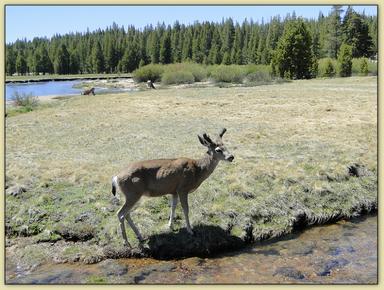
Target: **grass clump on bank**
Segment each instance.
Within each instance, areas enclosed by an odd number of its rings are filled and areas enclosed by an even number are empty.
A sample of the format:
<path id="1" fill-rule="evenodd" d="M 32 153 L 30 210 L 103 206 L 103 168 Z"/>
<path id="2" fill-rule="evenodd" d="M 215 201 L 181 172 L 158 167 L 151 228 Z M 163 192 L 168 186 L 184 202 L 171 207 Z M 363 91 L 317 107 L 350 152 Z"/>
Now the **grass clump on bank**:
<path id="1" fill-rule="evenodd" d="M 57 243 L 74 243 L 82 247 L 95 247 L 95 257 L 88 257 L 89 261 L 104 257 L 125 257 L 120 230 L 116 214 L 122 203 L 113 198 L 110 187 L 111 177 L 132 161 L 162 158 L 186 157 L 199 158 L 206 152 L 196 137 L 197 133 L 206 132 L 213 137 L 222 126 L 229 130 L 223 138 L 227 147 L 235 156 L 234 163 L 220 163 L 211 176 L 189 197 L 191 223 L 197 230 L 197 236 L 192 238 L 186 233 L 183 215 L 180 205 L 176 209 L 175 233 L 168 233 L 166 227 L 169 211 L 169 197 L 143 198 L 131 215 L 140 230 L 149 240 L 150 254 L 167 252 L 168 248 L 185 249 L 180 255 L 190 255 L 219 247 L 230 249 L 232 242 L 239 243 L 281 236 L 301 226 L 356 215 L 365 210 L 369 211 L 377 206 L 377 77 L 350 77 L 352 78 L 296 81 L 279 85 L 222 88 L 214 87 L 140 91 L 120 94 L 73 97 L 60 105 L 45 108 L 32 113 L 8 118 L 6 124 L 6 202 L 5 223 L 7 240 L 24 236 Z M 137 245 L 134 234 L 127 226 L 127 233 L 132 244 Z"/>
<path id="2" fill-rule="evenodd" d="M 6 116 L 13 116 L 18 114 L 30 112 L 36 109 L 39 105 L 39 101 L 38 97 L 37 97 L 32 94 L 29 94 L 16 92 L 12 95 L 11 102 L 11 106 L 7 106 Z"/>

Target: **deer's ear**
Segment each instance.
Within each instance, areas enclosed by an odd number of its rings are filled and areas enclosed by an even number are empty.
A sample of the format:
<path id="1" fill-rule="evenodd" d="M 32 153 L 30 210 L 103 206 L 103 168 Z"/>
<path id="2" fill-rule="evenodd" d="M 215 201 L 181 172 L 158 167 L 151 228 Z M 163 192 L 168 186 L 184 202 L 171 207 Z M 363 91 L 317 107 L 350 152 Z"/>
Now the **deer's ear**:
<path id="1" fill-rule="evenodd" d="M 198 138 L 200 142 L 203 146 L 209 147 L 209 145 L 205 139 L 200 135 L 198 135 Z"/>
<path id="2" fill-rule="evenodd" d="M 222 137 L 227 130 L 225 129 L 227 128 L 222 128 L 219 133 L 220 138 L 222 138 Z"/>

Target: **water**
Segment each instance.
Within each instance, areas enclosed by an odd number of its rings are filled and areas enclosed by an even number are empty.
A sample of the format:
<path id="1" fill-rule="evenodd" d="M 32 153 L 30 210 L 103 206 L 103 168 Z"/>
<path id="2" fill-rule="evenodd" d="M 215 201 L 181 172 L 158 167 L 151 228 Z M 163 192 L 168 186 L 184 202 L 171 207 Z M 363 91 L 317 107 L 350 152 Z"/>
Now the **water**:
<path id="1" fill-rule="evenodd" d="M 12 83 L 6 84 L 6 100 L 10 100 L 15 92 L 22 94 L 31 94 L 35 96 L 39 96 L 60 95 L 60 96 L 67 95 L 78 95 L 81 93 L 82 89 L 72 88 L 81 81 L 48 81 L 46 82 L 20 83 Z"/>
<path id="2" fill-rule="evenodd" d="M 340 221 L 336 224 L 316 227 L 307 230 L 301 233 L 289 235 L 278 241 L 261 243 L 244 250 L 227 254 L 212 258 L 191 258 L 174 261 L 160 261 L 152 259 L 134 259 L 106 260 L 94 265 L 70 264 L 57 264 L 41 265 L 28 272 L 19 271 L 17 266 L 6 262 L 6 283 L 47 284 L 71 284 L 94 283 L 123 284 L 141 283 L 148 284 L 303 284 L 376 284 L 378 279 L 377 266 L 377 217 L 371 216 L 350 221 Z"/>

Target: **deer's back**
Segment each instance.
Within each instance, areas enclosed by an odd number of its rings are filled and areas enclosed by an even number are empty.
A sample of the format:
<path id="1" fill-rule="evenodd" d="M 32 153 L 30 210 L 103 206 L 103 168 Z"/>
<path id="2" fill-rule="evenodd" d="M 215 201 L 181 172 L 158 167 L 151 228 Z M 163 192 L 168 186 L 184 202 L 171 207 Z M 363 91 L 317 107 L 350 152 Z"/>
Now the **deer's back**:
<path id="1" fill-rule="evenodd" d="M 180 190 L 184 191 L 188 189 L 195 179 L 196 167 L 195 160 L 187 158 L 179 158 L 177 159 L 161 159 L 136 162 L 131 164 L 118 175 L 118 183 L 123 192 L 133 192 L 150 196 L 158 196 L 166 194 L 175 194 Z"/>

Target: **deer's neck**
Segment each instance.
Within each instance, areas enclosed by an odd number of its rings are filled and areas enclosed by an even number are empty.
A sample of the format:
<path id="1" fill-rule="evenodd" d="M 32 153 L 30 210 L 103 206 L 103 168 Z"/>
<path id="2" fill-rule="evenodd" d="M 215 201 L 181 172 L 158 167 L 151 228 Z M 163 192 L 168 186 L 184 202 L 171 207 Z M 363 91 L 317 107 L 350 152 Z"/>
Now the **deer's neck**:
<path id="1" fill-rule="evenodd" d="M 200 159 L 198 159 L 196 163 L 198 168 L 199 168 L 198 173 L 198 178 L 201 183 L 203 181 L 210 176 L 218 164 L 219 160 L 214 158 L 212 154 L 207 153 Z"/>

